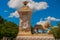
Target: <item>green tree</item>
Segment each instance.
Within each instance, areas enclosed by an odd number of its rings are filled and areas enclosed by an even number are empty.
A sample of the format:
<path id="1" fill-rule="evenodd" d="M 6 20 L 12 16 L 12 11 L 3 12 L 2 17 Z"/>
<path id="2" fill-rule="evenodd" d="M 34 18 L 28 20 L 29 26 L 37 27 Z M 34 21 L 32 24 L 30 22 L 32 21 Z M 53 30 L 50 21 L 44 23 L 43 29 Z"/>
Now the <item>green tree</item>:
<path id="1" fill-rule="evenodd" d="M 52 31 L 53 35 L 55 38 L 55 39 L 58 38 L 58 28 L 54 28 L 50 31 Z"/>
<path id="2" fill-rule="evenodd" d="M 53 35 L 55 38 L 56 39 L 60 39 L 60 24 L 58 24 L 58 27 L 54 27 L 51 31 L 52 31 Z"/>
<path id="3" fill-rule="evenodd" d="M 0 15 L 0 39 L 3 37 L 4 33 L 4 25 L 5 21 Z"/>
<path id="4" fill-rule="evenodd" d="M 13 22 L 8 21 L 4 19 L 0 16 L 0 40 L 2 37 L 6 37 L 15 38 L 17 36 L 18 30 L 18 25 L 17 25 Z"/>
<path id="5" fill-rule="evenodd" d="M 18 30 L 18 26 L 12 22 L 8 22 L 4 24 L 6 29 L 5 30 L 5 35 L 3 36 L 7 37 L 14 38 L 17 36 Z"/>
<path id="6" fill-rule="evenodd" d="M 0 16 L 0 24 L 4 24 L 4 22 L 7 21 Z"/>
<path id="7" fill-rule="evenodd" d="M 58 25 L 58 39 L 60 39 L 60 22 Z"/>

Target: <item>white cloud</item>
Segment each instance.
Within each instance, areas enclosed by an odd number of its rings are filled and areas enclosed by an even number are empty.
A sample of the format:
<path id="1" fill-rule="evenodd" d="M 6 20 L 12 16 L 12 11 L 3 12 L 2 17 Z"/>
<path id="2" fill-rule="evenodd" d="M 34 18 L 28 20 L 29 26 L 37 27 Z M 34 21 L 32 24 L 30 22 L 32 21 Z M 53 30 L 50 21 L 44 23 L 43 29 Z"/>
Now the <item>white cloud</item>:
<path id="1" fill-rule="evenodd" d="M 47 2 L 35 2 L 33 0 L 26 0 L 26 1 L 28 1 L 29 3 L 26 5 L 29 6 L 31 9 L 34 9 L 34 10 L 41 10 L 41 9 L 46 9 L 48 6 Z M 25 0 L 11 0 L 8 2 L 8 5 L 10 8 L 16 8 L 18 9 L 23 6 L 23 3 Z M 13 13 L 11 13 L 9 17 L 13 17 L 16 16 L 16 17 L 19 17 L 17 16 L 18 14 L 17 14 L 17 11 Z M 16 15 L 17 14 L 17 15 Z"/>
<path id="2" fill-rule="evenodd" d="M 25 0 L 11 0 L 8 2 L 8 6 L 12 8 L 17 8 L 22 6 L 23 4 L 21 3 Z"/>
<path id="3" fill-rule="evenodd" d="M 38 10 L 45 9 L 49 6 L 48 5 L 47 2 L 35 2 L 32 0 L 26 0 L 29 1 L 28 5 L 26 6 L 28 6 L 32 9 Z M 23 1 L 26 1 L 24 0 L 11 0 L 8 2 L 8 6 L 12 8 L 19 8 L 23 6 Z"/>
<path id="4" fill-rule="evenodd" d="M 40 21 L 36 23 L 37 25 L 44 24 L 47 22 L 54 21 L 60 21 L 60 19 L 58 19 L 54 17 L 48 16 L 48 17 L 43 19 L 46 21 L 42 21 L 42 19 L 40 19 Z"/>
<path id="5" fill-rule="evenodd" d="M 45 18 L 45 20 L 54 21 L 60 21 L 60 19 L 58 19 L 54 17 L 48 16 L 49 17 Z"/>
<path id="6" fill-rule="evenodd" d="M 15 12 L 10 14 L 9 17 L 9 18 L 14 17 L 18 18 L 19 16 L 17 11 L 15 11 Z"/>
<path id="7" fill-rule="evenodd" d="M 48 7 L 48 6 L 47 2 L 36 2 L 32 1 L 28 3 L 28 6 L 32 9 L 38 10 L 45 9 Z"/>
<path id="8" fill-rule="evenodd" d="M 37 25 L 46 24 L 44 23 L 51 22 L 46 20 L 47 21 L 43 21 L 41 18 L 40 21 L 36 23 Z"/>
<path id="9" fill-rule="evenodd" d="M 40 21 L 35 24 L 39 25 L 47 22 L 45 21 Z"/>

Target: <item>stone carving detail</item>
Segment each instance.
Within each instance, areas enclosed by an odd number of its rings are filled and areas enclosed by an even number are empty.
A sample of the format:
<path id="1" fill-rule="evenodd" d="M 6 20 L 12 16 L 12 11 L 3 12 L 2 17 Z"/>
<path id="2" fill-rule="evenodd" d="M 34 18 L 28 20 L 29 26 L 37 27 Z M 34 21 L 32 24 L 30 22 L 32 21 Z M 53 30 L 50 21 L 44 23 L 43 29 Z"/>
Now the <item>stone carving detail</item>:
<path id="1" fill-rule="evenodd" d="M 22 36 L 17 39 L 19 40 L 56 40 L 52 37 L 40 37 L 42 36 L 39 37 L 35 36 L 37 37 L 33 37 L 29 36 L 31 37 L 25 37 L 27 36 L 23 37 Z"/>
<path id="2" fill-rule="evenodd" d="M 41 33 L 38 31 L 42 30 L 41 34 L 42 33 L 45 33 L 50 34 L 51 33 L 49 29 L 50 25 L 51 27 L 50 22 L 44 22 L 42 23 L 38 24 L 40 25 L 35 25 L 34 30 L 35 31 L 37 31 L 37 33 Z M 45 32 L 46 31 L 48 32 Z"/>

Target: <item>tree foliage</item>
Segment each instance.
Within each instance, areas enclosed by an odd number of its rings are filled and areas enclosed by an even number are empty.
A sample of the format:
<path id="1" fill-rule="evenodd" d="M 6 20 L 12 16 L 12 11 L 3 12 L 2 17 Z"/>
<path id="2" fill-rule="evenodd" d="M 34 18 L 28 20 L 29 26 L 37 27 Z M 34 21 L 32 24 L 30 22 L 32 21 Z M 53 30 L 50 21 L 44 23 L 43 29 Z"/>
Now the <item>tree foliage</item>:
<path id="1" fill-rule="evenodd" d="M 60 39 L 60 24 L 58 24 L 58 27 L 54 27 L 51 31 L 52 31 L 53 35 L 55 38 L 56 39 Z"/>
<path id="2" fill-rule="evenodd" d="M 4 19 L 0 16 L 0 38 L 5 37 L 9 37 L 13 38 L 17 36 L 18 31 L 18 27 L 15 23 L 8 21 Z"/>

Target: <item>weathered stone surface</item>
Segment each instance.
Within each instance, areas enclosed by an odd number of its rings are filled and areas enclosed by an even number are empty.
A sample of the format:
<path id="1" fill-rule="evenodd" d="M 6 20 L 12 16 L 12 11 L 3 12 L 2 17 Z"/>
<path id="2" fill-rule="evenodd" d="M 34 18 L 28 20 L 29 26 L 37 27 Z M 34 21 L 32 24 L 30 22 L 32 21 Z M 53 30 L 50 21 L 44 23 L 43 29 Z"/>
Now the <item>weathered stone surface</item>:
<path id="1" fill-rule="evenodd" d="M 54 37 L 44 36 L 18 36 L 16 40 L 55 40 Z"/>

